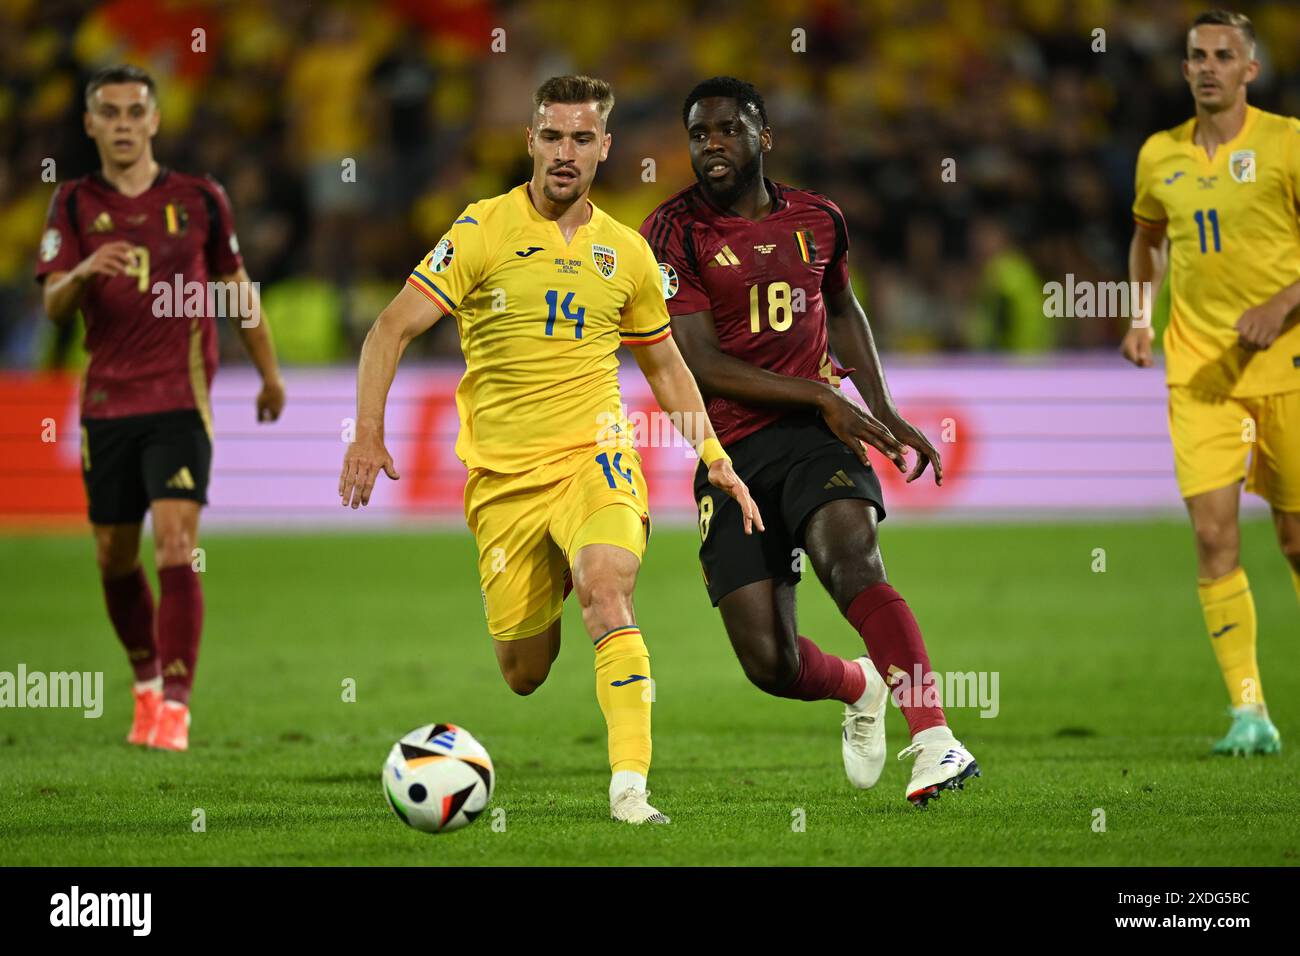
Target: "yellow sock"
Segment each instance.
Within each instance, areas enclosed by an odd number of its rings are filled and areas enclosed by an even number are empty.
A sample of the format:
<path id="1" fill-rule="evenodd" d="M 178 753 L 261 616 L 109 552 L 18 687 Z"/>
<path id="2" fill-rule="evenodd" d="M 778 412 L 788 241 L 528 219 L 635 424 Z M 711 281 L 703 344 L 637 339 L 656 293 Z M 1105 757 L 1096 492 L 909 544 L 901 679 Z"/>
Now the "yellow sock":
<path id="1" fill-rule="evenodd" d="M 608 728 L 608 753 L 612 772 L 633 771 L 644 776 L 648 774 L 651 757 L 651 709 L 653 694 L 648 652 L 638 627 L 629 625 L 611 630 L 601 637 L 595 645 L 596 694 Z"/>
<path id="2" fill-rule="evenodd" d="M 1244 568 L 1239 568 L 1218 579 L 1198 579 L 1198 591 L 1213 649 L 1223 675 L 1232 705 L 1238 707 L 1248 704 L 1262 705 L 1264 701 L 1256 657 L 1256 611 Z"/>

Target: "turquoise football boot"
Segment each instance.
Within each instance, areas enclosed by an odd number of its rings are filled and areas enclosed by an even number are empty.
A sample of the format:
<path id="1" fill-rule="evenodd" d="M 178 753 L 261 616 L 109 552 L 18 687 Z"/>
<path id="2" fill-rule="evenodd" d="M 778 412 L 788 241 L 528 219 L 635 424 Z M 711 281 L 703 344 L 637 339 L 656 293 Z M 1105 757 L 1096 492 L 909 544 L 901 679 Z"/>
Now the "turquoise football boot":
<path id="1" fill-rule="evenodd" d="M 1229 713 L 1233 718 L 1233 722 L 1226 736 L 1214 744 L 1212 752 L 1219 755 L 1242 756 L 1276 754 L 1281 750 L 1280 734 L 1267 716 L 1250 706 L 1239 708 L 1230 708 Z"/>

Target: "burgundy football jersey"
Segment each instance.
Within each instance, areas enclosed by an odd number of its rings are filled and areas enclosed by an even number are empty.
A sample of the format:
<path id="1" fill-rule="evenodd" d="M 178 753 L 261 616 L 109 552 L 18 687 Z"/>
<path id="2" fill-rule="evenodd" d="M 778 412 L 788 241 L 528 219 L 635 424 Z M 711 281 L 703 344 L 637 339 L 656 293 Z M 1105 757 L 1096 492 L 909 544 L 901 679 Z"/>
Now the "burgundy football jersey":
<path id="1" fill-rule="evenodd" d="M 173 305 L 172 316 L 156 316 L 154 284 L 161 281 L 174 291 L 179 274 L 181 286 L 232 274 L 242 266 L 229 202 L 222 187 L 210 176 L 191 176 L 162 168 L 150 188 L 135 198 L 126 197 L 97 173 L 61 185 L 52 199 L 39 251 L 36 279 L 71 270 L 101 245 L 122 239 L 136 247 L 130 274 L 92 277 L 81 303 L 90 360 L 82 390 L 81 414 L 89 418 L 110 418 L 189 408 L 208 414 L 207 393 L 217 366 L 217 331 L 212 316 L 188 317 Z"/>
<path id="2" fill-rule="evenodd" d="M 837 384 L 844 373 L 829 357 L 824 294 L 833 294 L 848 285 L 846 224 L 838 207 L 825 196 L 764 180 L 775 204 L 768 217 L 755 223 L 714 206 L 698 184 L 680 191 L 660 205 L 640 227 L 658 260 L 671 317 L 711 310 L 722 352 L 775 373 Z M 730 399 L 714 397 L 707 402 L 707 412 L 724 446 L 733 443 L 785 415 L 787 409 L 750 406 Z"/>

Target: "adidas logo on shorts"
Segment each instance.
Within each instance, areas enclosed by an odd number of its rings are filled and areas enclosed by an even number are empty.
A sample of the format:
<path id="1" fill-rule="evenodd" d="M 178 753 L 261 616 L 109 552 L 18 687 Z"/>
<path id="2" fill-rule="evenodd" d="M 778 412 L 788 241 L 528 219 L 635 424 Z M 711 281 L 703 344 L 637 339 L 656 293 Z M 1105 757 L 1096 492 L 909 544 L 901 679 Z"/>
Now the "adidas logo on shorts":
<path id="1" fill-rule="evenodd" d="M 193 490 L 196 486 L 188 467 L 183 466 L 166 482 L 165 486 L 170 489 Z"/>

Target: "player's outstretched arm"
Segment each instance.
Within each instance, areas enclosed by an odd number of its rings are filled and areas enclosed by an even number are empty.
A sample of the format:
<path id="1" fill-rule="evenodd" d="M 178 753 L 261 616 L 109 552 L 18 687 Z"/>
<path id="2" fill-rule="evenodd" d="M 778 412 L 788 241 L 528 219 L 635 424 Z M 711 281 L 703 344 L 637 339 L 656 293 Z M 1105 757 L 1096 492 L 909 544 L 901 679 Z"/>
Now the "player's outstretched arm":
<path id="1" fill-rule="evenodd" d="M 249 315 L 233 313 L 229 317 L 239 336 L 243 347 L 261 376 L 262 386 L 256 401 L 257 422 L 273 422 L 278 420 L 285 403 L 285 392 L 269 327 L 266 322 L 257 288 L 252 282 L 242 265 L 236 272 L 219 277 L 216 281 L 226 284 L 234 283 L 237 290 L 249 290 Z M 244 296 L 240 293 L 235 301 L 244 303 Z"/>
<path id="2" fill-rule="evenodd" d="M 821 410 L 828 400 L 827 391 L 834 391 L 824 383 L 773 372 L 722 352 L 712 312 L 707 310 L 672 318 L 672 335 L 686 364 L 698 383 L 700 391 L 707 395 L 727 398 L 753 405 Z"/>
<path id="3" fill-rule="evenodd" d="M 750 405 L 809 409 L 820 413 L 834 433 L 852 449 L 864 463 L 869 463 L 861 442 L 866 442 L 881 451 L 903 468 L 905 450 L 885 426 L 846 397 L 839 389 L 828 383 L 775 373 L 721 351 L 711 310 L 672 318 L 673 335 L 678 341 L 687 364 L 705 394 L 733 399 Z"/>
<path id="4" fill-rule="evenodd" d="M 1163 279 L 1167 263 L 1166 231 L 1163 225 L 1135 225 L 1129 252 L 1129 277 L 1131 282 L 1138 283 L 1138 288 L 1158 289 Z M 1139 315 L 1126 332 L 1121 344 L 1121 352 L 1125 359 L 1140 368 L 1148 368 L 1153 366 L 1153 333 L 1150 314 Z M 1148 310 L 1151 304 L 1140 297 L 1144 310 Z"/>
<path id="5" fill-rule="evenodd" d="M 745 534 L 751 534 L 755 525 L 760 532 L 765 530 L 761 515 L 745 484 L 736 473 L 717 439 L 716 434 L 708 418 L 698 386 L 671 336 L 658 342 L 630 347 L 661 409 L 669 414 L 683 436 L 693 447 L 709 469 L 709 482 L 737 501 L 741 505 Z"/>
<path id="6" fill-rule="evenodd" d="M 932 465 L 936 484 L 942 485 L 942 463 L 939 454 L 921 431 L 901 416 L 890 393 L 865 311 L 857 300 L 850 283 L 825 297 L 828 337 L 831 350 L 840 362 L 852 369 L 851 379 L 871 412 L 869 416 L 836 390 L 849 409 L 837 408 L 838 416 L 826 415 L 829 427 L 843 438 L 842 430 L 882 451 L 893 460 L 900 472 L 906 472 L 906 447 L 916 450 L 917 460 L 906 481 L 910 482 L 920 477 L 927 465 Z M 889 441 L 872 440 L 882 428 Z M 855 422 L 853 409 L 857 409 L 857 417 L 870 421 Z M 861 434 L 867 423 L 875 426 Z"/>
<path id="7" fill-rule="evenodd" d="M 64 324 L 74 316 L 88 287 L 95 276 L 111 277 L 120 274 L 133 264 L 132 245 L 125 241 L 115 241 L 103 245 L 69 271 L 50 273 L 45 279 L 43 286 L 43 303 L 48 317 L 58 325 Z"/>
<path id="8" fill-rule="evenodd" d="M 380 314 L 369 331 L 363 344 L 358 370 L 356 432 L 345 453 L 339 485 L 342 506 L 355 509 L 368 503 L 380 470 L 394 481 L 400 477 L 384 444 L 384 419 L 386 399 L 401 357 L 410 341 L 431 327 L 444 314 L 427 298 L 407 284 Z"/>

